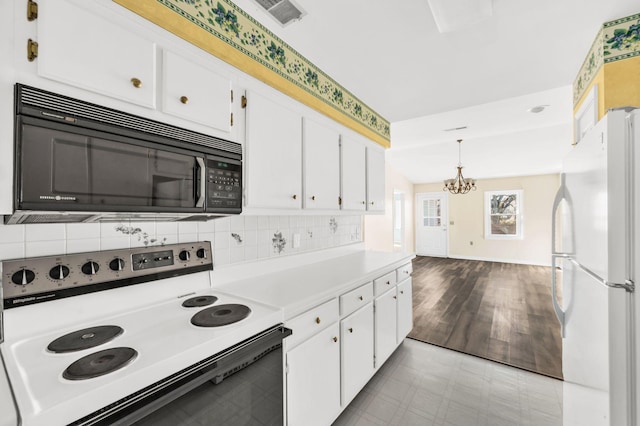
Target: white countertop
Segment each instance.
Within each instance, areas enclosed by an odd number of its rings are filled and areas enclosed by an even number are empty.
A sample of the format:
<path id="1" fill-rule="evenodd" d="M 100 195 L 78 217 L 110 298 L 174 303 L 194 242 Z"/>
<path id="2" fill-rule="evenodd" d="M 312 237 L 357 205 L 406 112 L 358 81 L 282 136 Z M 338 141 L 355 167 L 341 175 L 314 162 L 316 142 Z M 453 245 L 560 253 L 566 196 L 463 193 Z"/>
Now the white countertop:
<path id="1" fill-rule="evenodd" d="M 282 309 L 286 321 L 322 303 L 372 280 L 411 261 L 416 255 L 409 253 L 379 252 L 360 250 L 336 251 L 315 262 L 295 256 L 290 256 L 289 266 L 280 270 L 265 265 L 266 273 L 262 274 L 255 270 L 248 272 L 240 268 L 260 268 L 259 264 L 253 265 L 239 265 L 223 270 L 224 278 L 218 280 L 214 271 L 212 278 L 215 288 L 241 297 L 270 305 Z M 234 272 L 243 277 L 233 280 Z M 291 267 L 299 262 L 303 265 Z"/>

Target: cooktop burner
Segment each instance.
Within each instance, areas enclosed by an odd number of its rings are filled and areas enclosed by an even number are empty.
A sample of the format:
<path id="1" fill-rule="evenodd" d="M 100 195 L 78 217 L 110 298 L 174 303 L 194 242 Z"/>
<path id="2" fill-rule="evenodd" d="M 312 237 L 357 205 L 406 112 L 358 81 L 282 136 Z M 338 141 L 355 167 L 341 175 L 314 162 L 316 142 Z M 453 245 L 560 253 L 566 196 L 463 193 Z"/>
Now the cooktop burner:
<path id="1" fill-rule="evenodd" d="M 123 333 L 123 329 L 118 326 L 109 325 L 107 326 L 100 326 L 92 327 L 80 330 L 61 336 L 50 343 L 47 347 L 48 350 L 55 353 L 65 353 L 78 351 L 98 346 L 111 340 Z"/>
<path id="2" fill-rule="evenodd" d="M 240 321 L 245 318 L 251 313 L 251 309 L 245 305 L 237 304 L 223 304 L 204 309 L 195 314 L 191 319 L 191 323 L 194 325 L 204 327 L 214 327 L 228 325 Z"/>
<path id="3" fill-rule="evenodd" d="M 187 299 L 182 304 L 183 307 L 189 307 L 187 308 L 196 307 L 201 307 L 210 305 L 216 302 L 218 299 L 217 297 L 209 295 L 205 296 L 198 296 Z"/>
<path id="4" fill-rule="evenodd" d="M 70 380 L 83 380 L 98 377 L 117 370 L 129 364 L 137 355 L 137 351 L 131 348 L 125 347 L 117 347 L 100 351 L 86 356 L 79 359 L 70 365 L 63 373 L 64 378 Z"/>

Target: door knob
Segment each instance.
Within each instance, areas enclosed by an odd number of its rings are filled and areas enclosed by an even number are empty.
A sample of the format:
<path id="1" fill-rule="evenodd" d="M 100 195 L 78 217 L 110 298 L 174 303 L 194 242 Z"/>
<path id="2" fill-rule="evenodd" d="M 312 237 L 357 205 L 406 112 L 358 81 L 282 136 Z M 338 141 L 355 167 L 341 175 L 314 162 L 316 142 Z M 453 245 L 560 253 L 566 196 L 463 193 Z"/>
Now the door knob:
<path id="1" fill-rule="evenodd" d="M 135 88 L 141 88 L 142 86 L 142 82 L 140 79 L 133 77 L 135 78 L 131 78 L 131 80 L 130 80 L 132 84 Z"/>

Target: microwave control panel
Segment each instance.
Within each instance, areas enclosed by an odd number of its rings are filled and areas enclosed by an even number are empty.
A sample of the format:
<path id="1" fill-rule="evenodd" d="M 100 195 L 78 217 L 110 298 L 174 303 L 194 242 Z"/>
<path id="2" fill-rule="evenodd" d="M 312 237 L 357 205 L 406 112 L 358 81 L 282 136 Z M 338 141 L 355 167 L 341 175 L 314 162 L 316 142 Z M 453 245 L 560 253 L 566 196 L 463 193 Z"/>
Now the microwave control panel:
<path id="1" fill-rule="evenodd" d="M 217 210 L 220 209 L 241 209 L 242 205 L 242 166 L 233 162 L 216 159 L 207 159 L 207 184 L 208 188 L 207 193 L 207 209 Z"/>

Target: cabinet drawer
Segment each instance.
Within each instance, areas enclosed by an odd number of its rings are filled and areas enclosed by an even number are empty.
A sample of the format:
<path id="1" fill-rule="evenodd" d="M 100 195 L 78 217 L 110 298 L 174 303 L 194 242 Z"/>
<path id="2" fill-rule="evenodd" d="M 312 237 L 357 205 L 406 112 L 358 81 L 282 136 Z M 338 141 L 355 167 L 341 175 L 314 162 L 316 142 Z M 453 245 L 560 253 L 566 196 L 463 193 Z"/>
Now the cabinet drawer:
<path id="1" fill-rule="evenodd" d="M 380 295 L 391 288 L 396 285 L 396 271 L 392 271 L 379 278 L 378 278 L 373 281 L 375 293 L 376 296 Z"/>
<path id="2" fill-rule="evenodd" d="M 397 281 L 398 283 L 402 281 L 410 276 L 413 270 L 412 267 L 412 263 L 407 263 L 401 267 L 397 269 L 396 268 Z"/>
<path id="3" fill-rule="evenodd" d="M 370 282 L 340 296 L 340 312 L 341 316 L 347 315 L 359 308 L 366 305 L 370 301 L 373 299 L 373 283 Z"/>
<path id="4" fill-rule="evenodd" d="M 286 322 L 285 326 L 291 329 L 293 333 L 287 340 L 287 345 L 289 349 L 294 347 L 316 333 L 325 328 L 339 319 L 338 299 L 333 299 L 308 311 Z"/>

